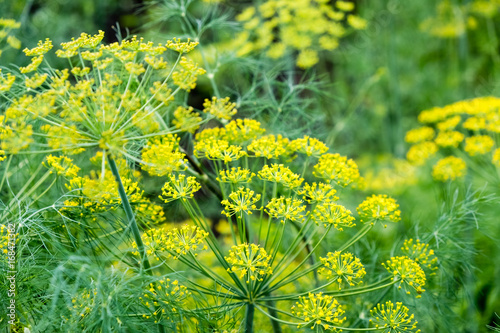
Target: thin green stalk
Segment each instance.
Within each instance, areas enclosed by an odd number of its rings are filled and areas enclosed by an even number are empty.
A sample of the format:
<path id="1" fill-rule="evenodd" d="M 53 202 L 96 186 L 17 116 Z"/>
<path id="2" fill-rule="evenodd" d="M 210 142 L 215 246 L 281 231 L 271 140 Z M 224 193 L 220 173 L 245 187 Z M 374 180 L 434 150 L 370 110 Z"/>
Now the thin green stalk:
<path id="1" fill-rule="evenodd" d="M 342 246 L 337 250 L 341 252 L 343 251 L 352 245 L 360 239 L 369 231 L 370 231 L 373 226 L 373 224 L 369 223 L 367 223 L 361 230 L 348 241 Z"/>
<path id="2" fill-rule="evenodd" d="M 138 249 L 141 259 L 141 272 L 144 270 L 148 275 L 152 276 L 151 266 L 147 257 L 144 246 L 138 226 L 127 195 L 120 176 L 116 163 L 112 156 L 110 152 L 106 152 L 107 157 L 110 168 L 114 176 L 118 186 L 118 190 L 120 197 L 122 201 L 122 205 L 124 209 Z M 158 323 L 158 331 L 161 333 L 165 333 L 165 329 L 162 323 Z"/>
<path id="3" fill-rule="evenodd" d="M 248 333 L 253 333 L 253 321 L 254 317 L 255 305 L 252 303 L 248 303 L 246 307 L 245 326 L 245 332 Z"/>

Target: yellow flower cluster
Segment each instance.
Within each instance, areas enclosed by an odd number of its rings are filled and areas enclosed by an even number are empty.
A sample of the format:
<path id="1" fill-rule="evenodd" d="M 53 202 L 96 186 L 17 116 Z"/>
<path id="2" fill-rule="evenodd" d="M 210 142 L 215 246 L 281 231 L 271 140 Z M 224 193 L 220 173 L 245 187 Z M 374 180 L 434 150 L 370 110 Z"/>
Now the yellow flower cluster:
<path id="1" fill-rule="evenodd" d="M 161 176 L 167 175 L 175 171 L 185 170 L 186 168 L 185 163 L 188 161 L 184 158 L 185 154 L 181 153 L 178 145 L 180 138 L 175 135 L 169 134 L 165 136 L 152 138 L 147 145 L 142 151 L 143 169 L 152 175 Z"/>
<path id="2" fill-rule="evenodd" d="M 425 291 L 422 287 L 425 285 L 426 279 L 425 273 L 417 262 L 413 260 L 406 256 L 400 256 L 398 257 L 393 257 L 389 260 L 382 264 L 389 272 L 400 279 L 398 288 L 401 289 L 403 284 L 407 285 L 413 288 L 417 293 L 417 298 L 421 298 L 420 294 Z M 407 291 L 407 294 L 410 294 L 410 291 Z"/>
<path id="3" fill-rule="evenodd" d="M 90 290 L 85 290 L 77 294 L 75 298 L 74 296 L 72 299 L 71 311 L 77 316 L 74 316 L 75 319 L 80 320 L 87 316 L 92 310 L 95 306 L 95 296 L 97 295 L 97 291 L 94 289 Z"/>
<path id="4" fill-rule="evenodd" d="M 342 231 L 344 226 L 349 228 L 355 226 L 354 219 L 350 210 L 346 209 L 344 206 L 334 203 L 330 201 L 324 201 L 317 205 L 314 209 L 311 214 L 313 220 L 318 226 L 321 222 L 325 227 L 331 225 L 338 230 Z"/>
<path id="5" fill-rule="evenodd" d="M 439 160 L 433 167 L 432 171 L 432 175 L 434 179 L 444 182 L 450 180 L 455 180 L 461 178 L 465 176 L 467 167 L 466 163 L 463 159 L 453 156 L 449 156 Z"/>
<path id="6" fill-rule="evenodd" d="M 272 274 L 272 269 L 270 265 L 271 257 L 267 253 L 263 247 L 255 244 L 241 244 L 237 246 L 233 246 L 229 252 L 229 256 L 224 258 L 231 266 L 228 270 L 228 272 L 238 274 L 239 278 L 246 278 L 246 282 L 249 283 L 252 281 L 262 281 L 264 276 Z"/>
<path id="7" fill-rule="evenodd" d="M 229 200 L 222 200 L 221 204 L 225 206 L 225 208 L 221 213 L 229 217 L 236 214 L 241 218 L 243 215 L 243 213 L 248 214 L 252 214 L 252 210 L 257 210 L 255 203 L 260 199 L 261 195 L 256 193 L 248 188 L 240 187 L 236 192 L 232 192 L 229 196 Z"/>
<path id="8" fill-rule="evenodd" d="M 113 177 L 101 177 L 100 173 L 91 172 L 91 175 L 82 177 L 77 176 L 70 178 L 68 183 L 65 185 L 71 195 L 71 199 L 65 201 L 60 213 L 75 217 L 82 217 L 86 215 L 91 215 L 93 221 L 97 221 L 96 214 L 118 209 L 122 203 L 119 195 L 117 183 Z M 123 186 L 138 220 L 147 224 L 151 222 L 157 224 L 164 221 L 164 213 L 162 207 L 153 203 L 144 196 L 144 192 L 139 187 L 138 183 L 131 180 L 130 178 L 122 177 Z M 66 172 L 67 176 L 74 174 L 76 166 L 68 166 L 70 172 L 60 169 L 68 167 L 64 164 L 55 167 L 53 163 L 50 167 L 55 168 L 56 172 Z M 60 163 L 70 163 L 62 159 Z"/>
<path id="9" fill-rule="evenodd" d="M 296 139 L 290 142 L 290 148 L 295 151 L 305 154 L 308 156 L 318 157 L 327 152 L 329 148 L 325 144 L 319 140 L 308 136 L 304 136 L 303 138 Z"/>
<path id="10" fill-rule="evenodd" d="M 20 23 L 15 21 L 16 20 L 10 19 L 0 18 L 0 58 L 4 47 L 1 47 L 4 40 L 5 40 L 8 46 L 15 49 L 20 49 L 21 43 L 16 37 L 11 34 L 12 30 L 19 29 L 21 25 Z M 0 91 L 1 93 L 1 88 Z"/>
<path id="11" fill-rule="evenodd" d="M 358 182 L 361 178 L 359 172 L 358 167 L 353 160 L 335 153 L 335 154 L 328 153 L 320 156 L 318 163 L 314 167 L 313 175 L 319 178 L 322 178 L 335 183 L 343 187 L 347 186 L 352 183 Z"/>
<path id="12" fill-rule="evenodd" d="M 264 157 L 268 159 L 275 158 L 287 154 L 289 141 L 287 138 L 284 138 L 280 135 L 267 135 L 253 140 L 248 146 L 248 150 L 254 153 L 258 157 Z"/>
<path id="13" fill-rule="evenodd" d="M 407 132 L 406 141 L 412 144 L 407 154 L 407 160 L 416 165 L 421 165 L 439 151 L 440 147 L 445 148 L 443 152 L 452 154 L 457 149 L 465 151 L 468 155 L 477 159 L 489 158 L 495 166 L 496 164 L 495 155 L 499 148 L 496 143 L 496 139 L 500 131 L 500 98 L 492 97 L 481 97 L 468 100 L 460 101 L 441 107 L 436 107 L 421 112 L 418 118 L 420 123 L 426 125 Z M 442 159 L 435 164 L 433 170 L 433 175 L 436 180 L 443 181 L 459 178 L 465 175 L 468 162 L 459 157 Z"/>
<path id="14" fill-rule="evenodd" d="M 292 189 L 300 186 L 304 180 L 300 175 L 294 173 L 287 167 L 282 164 L 272 164 L 270 168 L 267 164 L 258 172 L 258 176 L 260 179 L 281 184 L 284 186 Z"/>
<path id="15" fill-rule="evenodd" d="M 221 170 L 217 178 L 218 182 L 235 184 L 244 183 L 249 183 L 256 174 L 247 169 L 241 169 L 241 167 L 236 168 L 232 167 L 231 169 L 225 170 Z"/>
<path id="16" fill-rule="evenodd" d="M 379 304 L 369 312 L 371 316 L 370 323 L 375 326 L 376 331 L 383 330 L 382 333 L 419 333 L 421 330 L 416 330 L 418 322 L 414 318 L 413 314 L 409 315 L 408 313 L 409 309 L 400 302 L 397 302 L 395 307 L 391 301 L 388 301 L 384 304 Z"/>
<path id="17" fill-rule="evenodd" d="M 398 208 L 399 206 L 394 199 L 389 197 L 386 195 L 373 195 L 369 197 L 358 206 L 357 209 L 361 222 L 368 222 L 373 223 L 379 220 L 383 220 L 393 222 L 398 222 L 401 218 L 401 212 Z"/>
<path id="18" fill-rule="evenodd" d="M 205 238 L 208 237 L 208 233 L 195 226 L 185 224 L 180 228 L 174 228 L 170 230 L 166 230 L 163 228 L 154 228 L 147 231 L 143 236 L 143 241 L 146 248 L 147 255 L 153 255 L 158 261 L 163 256 L 170 258 L 177 259 L 188 254 L 188 253 L 197 256 L 199 251 L 207 249 L 207 247 L 204 243 Z M 132 245 L 134 249 L 137 249 L 137 245 L 134 241 Z M 139 256 L 139 252 L 135 251 L 134 254 Z"/>
<path id="19" fill-rule="evenodd" d="M 303 195 L 303 199 L 307 201 L 310 204 L 317 203 L 335 201 L 339 199 L 335 195 L 337 191 L 333 187 L 331 184 L 319 183 L 313 182 L 311 185 L 307 183 L 304 184 L 303 188 L 298 191 L 298 194 Z"/>
<path id="20" fill-rule="evenodd" d="M 351 286 L 355 286 L 355 284 L 361 284 L 366 272 L 359 258 L 350 253 L 342 253 L 339 251 L 327 253 L 327 257 L 320 257 L 320 259 L 322 266 L 318 271 L 319 274 L 324 276 L 327 280 L 333 280 L 337 282 L 340 291 L 344 282 Z"/>
<path id="21" fill-rule="evenodd" d="M 498 14 L 500 7 L 500 1 L 496 0 L 474 0 L 464 3 L 457 3 L 447 0 L 436 1 L 436 14 L 428 18 L 421 23 L 420 29 L 436 37 L 443 38 L 456 38 L 461 36 L 468 30 L 475 30 L 478 26 L 478 22 L 477 18 L 486 18 L 490 19 Z"/>
<path id="22" fill-rule="evenodd" d="M 187 297 L 191 294 L 186 287 L 179 284 L 178 280 L 172 280 L 168 278 L 160 280 L 155 283 L 151 283 L 144 294 L 144 297 L 139 297 L 143 305 L 149 308 L 152 312 L 156 322 L 164 317 L 173 321 L 172 316 L 178 313 L 178 306 L 184 305 Z M 144 315 L 147 319 L 152 316 Z"/>
<path id="23" fill-rule="evenodd" d="M 403 253 L 420 265 L 427 268 L 432 271 L 437 269 L 437 263 L 438 259 L 434 254 L 434 250 L 430 249 L 428 244 L 424 243 L 417 239 L 414 243 L 414 239 L 405 239 L 402 249 Z"/>
<path id="24" fill-rule="evenodd" d="M 272 198 L 266 206 L 265 211 L 268 215 L 277 219 L 284 224 L 288 220 L 302 223 L 304 221 L 304 217 L 303 213 L 306 208 L 303 204 L 303 200 L 281 197 L 278 198 Z"/>
<path id="25" fill-rule="evenodd" d="M 158 197 L 167 203 L 179 199 L 185 200 L 193 198 L 195 192 L 197 192 L 202 186 L 197 182 L 195 177 L 187 177 L 183 174 L 179 174 L 177 177 L 174 175 L 169 175 L 170 181 L 165 184 L 162 189 L 162 194 Z"/>
<path id="26" fill-rule="evenodd" d="M 186 108 L 180 105 L 174 112 L 174 119 L 172 122 L 175 127 L 181 131 L 185 131 L 192 134 L 198 129 L 203 119 L 201 118 L 199 113 L 193 111 L 193 107 Z"/>
<path id="27" fill-rule="evenodd" d="M 297 326 L 299 328 L 304 327 L 308 327 L 312 329 L 315 329 L 317 325 L 322 327 L 325 330 L 336 331 L 335 325 L 341 325 L 347 318 L 342 317 L 345 312 L 342 307 L 336 299 L 328 295 L 324 295 L 321 292 L 316 294 L 309 293 L 307 297 L 305 296 L 300 297 L 298 302 L 291 309 L 292 314 L 303 321 Z"/>
<path id="28" fill-rule="evenodd" d="M 57 157 L 52 155 L 46 156 L 46 162 L 43 164 L 48 168 L 49 168 L 51 173 L 55 173 L 64 177 L 73 178 L 77 177 L 80 168 L 72 163 L 73 160 L 65 156 L 61 156 Z"/>
<path id="29" fill-rule="evenodd" d="M 275 59 L 293 51 L 298 51 L 296 63 L 300 68 L 308 68 L 314 66 L 319 60 L 318 52 L 322 50 L 332 51 L 338 47 L 339 41 L 348 31 L 342 22 L 346 22 L 353 29 L 359 30 L 366 28 L 366 21 L 351 13 L 354 9 L 354 3 L 349 1 L 336 1 L 335 6 L 327 3 L 330 1 L 320 0 L 286 1 L 276 0 L 268 0 L 258 5 L 247 7 L 242 13 L 237 16 L 237 20 L 242 22 L 244 30 L 237 36 L 235 48 L 239 50 L 237 54 L 241 56 L 258 51 L 265 51 L 267 56 Z"/>
<path id="30" fill-rule="evenodd" d="M 212 100 L 205 99 L 203 106 L 204 108 L 204 112 L 208 113 L 212 115 L 216 118 L 223 121 L 231 120 L 232 116 L 234 116 L 237 112 L 236 108 L 236 103 L 230 102 L 230 97 L 222 98 L 212 97 Z"/>
<path id="31" fill-rule="evenodd" d="M 51 40 L 40 41 L 36 47 L 24 50 L 25 54 L 32 57 L 32 63 L 20 69 L 22 73 L 35 73 L 22 76 L 22 80 L 28 89 L 26 94 L 20 95 L 10 91 L 15 81 L 15 75 L 0 73 L 0 92 L 6 93 L 8 102 L 4 106 L 2 118 L 3 129 L 0 134 L 1 148 L 7 154 L 15 154 L 31 146 L 38 151 L 61 151 L 65 154 L 76 154 L 92 148 L 99 148 L 117 154 L 125 153 L 131 141 L 138 142 L 156 136 L 163 136 L 171 132 L 165 119 L 169 111 L 167 107 L 179 91 L 175 86 L 188 90 L 194 88 L 197 76 L 205 72 L 185 57 L 180 57 L 174 65 L 168 65 L 166 61 L 168 47 L 184 54 L 193 48 L 197 43 L 183 43 L 177 40 L 167 42 L 166 46 L 145 41 L 136 37 L 107 45 L 101 44 L 105 34 L 101 31 L 93 36 L 84 33 L 78 38 L 61 44 L 61 48 L 55 52 L 58 57 L 71 58 L 72 67 L 48 72 L 37 70 L 45 56 L 52 48 Z M 175 114 L 172 123 L 177 128 L 193 133 L 202 121 L 201 116 L 182 106 Z M 174 157 L 173 166 L 165 167 L 160 173 L 176 168 L 182 158 Z M 155 148 L 162 148 L 161 154 L 166 153 L 165 147 L 155 142 Z"/>

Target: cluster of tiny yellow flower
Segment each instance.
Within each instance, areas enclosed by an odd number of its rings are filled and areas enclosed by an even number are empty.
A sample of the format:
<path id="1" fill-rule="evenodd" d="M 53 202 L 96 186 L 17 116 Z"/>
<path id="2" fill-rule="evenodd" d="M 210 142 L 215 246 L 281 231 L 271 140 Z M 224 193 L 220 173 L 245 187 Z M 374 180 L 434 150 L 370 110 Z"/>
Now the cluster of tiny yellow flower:
<path id="1" fill-rule="evenodd" d="M 162 189 L 162 194 L 160 197 L 163 201 L 167 203 L 174 200 L 181 199 L 186 200 L 194 197 L 194 193 L 198 191 L 202 187 L 196 180 L 196 178 L 191 176 L 186 178 L 185 174 L 179 174 L 177 178 L 175 175 L 169 175 L 170 181 L 165 184 Z"/>
<path id="2" fill-rule="evenodd" d="M 46 164 L 44 161 L 44 165 L 49 168 L 51 173 L 55 173 L 64 177 L 73 178 L 77 177 L 78 173 L 81 169 L 79 167 L 73 164 L 73 160 L 65 156 L 61 156 L 57 157 L 57 156 L 50 155 L 46 157 Z"/>
<path id="3" fill-rule="evenodd" d="M 383 221 L 398 222 L 401 218 L 401 212 L 398 208 L 399 206 L 394 199 L 391 198 L 386 195 L 373 195 L 369 197 L 364 201 L 357 207 L 357 211 L 360 217 L 361 222 L 368 222 L 373 223 L 377 221 Z"/>
<path id="4" fill-rule="evenodd" d="M 362 283 L 362 278 L 365 276 L 366 272 L 359 258 L 348 252 L 342 253 L 339 251 L 327 253 L 327 257 L 319 257 L 322 264 L 322 266 L 317 273 L 324 276 L 327 280 L 334 280 L 338 285 L 338 289 L 341 290 L 342 285 L 344 282 L 351 286 Z"/>
<path id="5" fill-rule="evenodd" d="M 180 228 L 173 228 L 170 230 L 166 230 L 163 228 L 152 228 L 143 234 L 143 241 L 146 248 L 147 255 L 154 256 L 158 262 L 161 258 L 169 258 L 178 259 L 182 256 L 186 256 L 188 253 L 197 256 L 199 251 L 207 249 L 207 247 L 204 243 L 204 241 L 208 235 L 208 233 L 193 225 L 184 225 Z M 134 249 L 137 249 L 137 245 L 134 241 L 132 245 Z M 136 250 L 133 254 L 140 255 Z"/>
<path id="6" fill-rule="evenodd" d="M 370 160 L 370 166 L 366 163 L 362 163 L 369 168 L 364 171 L 365 185 L 364 190 L 369 191 L 379 192 L 391 191 L 391 193 L 396 193 L 404 191 L 409 186 L 418 182 L 417 173 L 417 167 L 404 159 L 383 156 L 377 159 L 377 167 L 372 169 Z M 364 168 L 361 164 L 360 168 Z"/>
<path id="7" fill-rule="evenodd" d="M 420 28 L 431 35 L 441 38 L 456 38 L 461 36 L 468 30 L 474 30 L 478 28 L 478 22 L 477 18 L 492 18 L 497 15 L 500 8 L 500 1 L 496 0 L 475 0 L 458 4 L 448 0 L 442 0 L 437 2 L 436 7 L 436 12 L 435 16 L 429 17 L 421 23 Z"/>
<path id="8" fill-rule="evenodd" d="M 324 330 L 337 331 L 336 327 L 344 322 L 346 318 L 342 317 L 345 312 L 343 308 L 336 299 L 328 295 L 324 295 L 321 292 L 316 294 L 309 293 L 307 297 L 305 296 L 300 297 L 298 302 L 291 309 L 293 315 L 301 319 L 303 321 L 298 326 L 298 328 L 305 327 L 309 327 L 313 330 L 319 324 Z"/>
<path id="9" fill-rule="evenodd" d="M 243 23 L 243 30 L 236 38 L 236 48 L 240 57 L 255 51 L 265 51 L 267 56 L 274 59 L 279 58 L 292 51 L 298 51 L 296 63 L 300 68 L 308 68 L 314 66 L 319 60 L 318 52 L 322 50 L 332 51 L 338 47 L 339 41 L 347 32 L 346 25 L 353 29 L 360 30 L 366 28 L 366 21 L 353 14 L 354 2 L 337 0 L 330 4 L 328 0 L 314 0 L 292 1 L 268 0 L 261 4 L 247 7 L 242 13 L 237 16 L 237 20 Z"/>
<path id="10" fill-rule="evenodd" d="M 400 279 L 398 288 L 401 289 L 404 285 L 406 291 L 406 285 L 407 285 L 414 289 L 417 293 L 417 298 L 421 298 L 420 294 L 426 290 L 422 288 L 426 282 L 426 276 L 419 264 L 415 261 L 406 256 L 399 256 L 397 257 L 393 257 L 389 260 L 382 264 L 388 271 L 396 277 Z M 407 291 L 407 295 L 411 293 L 410 291 Z"/>
<path id="11" fill-rule="evenodd" d="M 255 244 L 239 244 L 241 245 L 233 246 L 229 252 L 229 256 L 225 257 L 225 259 L 231 266 L 228 270 L 228 272 L 238 274 L 239 278 L 245 278 L 247 283 L 254 281 L 262 281 L 264 276 L 272 274 L 272 269 L 270 265 L 271 256 L 267 254 L 264 248 Z"/>
<path id="12" fill-rule="evenodd" d="M 429 249 L 429 245 L 418 240 L 409 239 L 404 241 L 403 247 L 401 249 L 403 253 L 423 267 L 425 267 L 432 271 L 437 270 L 437 264 L 438 260 L 434 253 L 434 249 Z"/>
<path id="13" fill-rule="evenodd" d="M 71 198 L 64 202 L 64 207 L 60 210 L 62 214 L 74 218 L 79 217 L 89 216 L 93 221 L 97 221 L 98 214 L 119 209 L 122 203 L 118 190 L 118 186 L 114 178 L 110 177 L 102 177 L 100 172 L 91 171 L 90 175 L 81 177 L 77 175 L 79 168 L 72 164 L 72 160 L 64 156 L 56 157 L 47 158 L 47 165 L 52 170 L 68 178 L 68 183 L 65 184 Z M 152 202 L 144 196 L 144 191 L 140 189 L 138 182 L 134 182 L 131 178 L 122 177 L 122 181 L 127 195 L 136 215 L 137 219 L 147 224 L 149 223 L 158 224 L 163 222 L 165 218 L 162 207 Z M 120 159 L 118 161 L 122 168 L 125 168 L 125 162 Z"/>
<path id="14" fill-rule="evenodd" d="M 266 206 L 265 211 L 268 215 L 277 219 L 282 223 L 284 223 L 288 220 L 289 221 L 303 222 L 304 218 L 303 212 L 306 210 L 306 206 L 304 205 L 302 200 L 290 198 L 280 197 L 278 198 L 272 198 Z"/>
<path id="15" fill-rule="evenodd" d="M 344 187 L 354 182 L 358 182 L 361 178 L 356 164 L 353 160 L 335 153 L 335 154 L 328 153 L 321 155 L 318 163 L 314 167 L 314 171 L 313 173 L 316 177 L 325 179 L 328 181 L 332 181 L 340 186 Z"/>
<path id="16" fill-rule="evenodd" d="M 409 309 L 400 302 L 396 302 L 396 308 L 390 300 L 384 304 L 377 304 L 377 306 L 370 311 L 371 318 L 370 323 L 374 325 L 377 330 L 383 330 L 382 333 L 403 333 L 401 332 L 410 333 L 418 333 L 421 331 L 416 329 L 418 322 L 414 318 L 414 314 L 408 315 Z"/>
<path id="17" fill-rule="evenodd" d="M 69 318 L 63 318 L 64 321 L 74 320 L 80 322 L 81 328 L 85 327 L 85 322 L 84 324 L 83 319 L 91 313 L 95 306 L 95 296 L 97 295 L 97 291 L 94 289 L 89 290 L 84 290 L 76 295 L 76 296 L 72 298 L 72 303 L 71 308 L 72 316 Z"/>
<path id="18" fill-rule="evenodd" d="M 84 33 L 78 38 L 62 44 L 56 55 L 63 58 L 71 58 L 70 67 L 60 70 L 38 68 L 46 55 L 53 48 L 51 40 L 40 41 L 35 48 L 23 50 L 26 55 L 32 57 L 32 61 L 28 66 L 20 68 L 22 76 L 0 73 L 0 91 L 8 97 L 0 122 L 3 126 L 0 134 L 2 154 L 16 154 L 31 147 L 35 152 L 60 151 L 66 154 L 76 154 L 92 148 L 98 148 L 110 151 L 114 154 L 127 154 L 126 147 L 131 142 L 142 142 L 154 136 L 164 136 L 172 132 L 165 120 L 173 118 L 172 125 L 182 130 L 193 132 L 202 121 L 198 114 L 184 107 L 172 117 L 167 117 L 170 104 L 180 90 L 189 91 L 195 87 L 197 76 L 203 74 L 204 70 L 182 55 L 195 47 L 197 43 L 175 39 L 163 45 L 145 41 L 136 37 L 121 42 L 105 45 L 101 43 L 105 33 L 101 31 L 93 36 Z M 149 151 L 154 159 L 154 155 L 167 153 L 167 143 L 151 140 Z M 155 172 L 164 173 L 176 168 L 182 159 L 176 151 L 171 151 L 174 165 Z M 10 90 L 15 85 L 26 85 L 26 93 L 19 96 Z M 168 49 L 179 52 L 177 60 L 171 66 L 166 60 L 170 56 Z M 207 118 L 214 118 L 212 114 L 207 114 Z"/>
<path id="19" fill-rule="evenodd" d="M 448 156 L 434 163 L 433 175 L 436 180 L 442 181 L 453 180 L 465 176 L 467 168 L 466 162 L 463 156 L 470 156 L 470 160 L 485 158 L 489 158 L 495 166 L 500 167 L 500 163 L 497 158 L 500 154 L 500 149 L 496 144 L 496 138 L 500 132 L 500 99 L 493 97 L 482 97 L 473 99 L 461 101 L 442 107 L 435 107 L 429 110 L 422 111 L 419 116 L 419 120 L 424 126 L 408 131 L 405 140 L 412 145 L 407 154 L 407 160 L 416 165 L 422 165 L 442 148 L 442 150 L 460 156 Z M 460 153 L 456 150 L 463 150 L 467 155 Z"/>
<path id="20" fill-rule="evenodd" d="M 252 210 L 256 210 L 257 208 L 255 204 L 261 197 L 260 193 L 255 195 L 254 191 L 248 188 L 240 187 L 237 191 L 229 194 L 229 200 L 222 200 L 221 203 L 226 208 L 221 212 L 228 217 L 235 215 L 235 214 L 240 217 L 244 214 L 252 214 Z"/>
<path id="21" fill-rule="evenodd" d="M 16 49 L 20 49 L 21 43 L 16 37 L 12 35 L 12 31 L 20 28 L 21 24 L 12 19 L 0 18 L 0 58 L 2 55 L 2 53 L 5 48 L 2 44 L 4 40 L 9 47 Z M 0 86 L 0 92 L 2 91 Z"/>
<path id="22" fill-rule="evenodd" d="M 173 281 L 168 278 L 166 279 L 157 281 L 156 283 L 151 283 L 148 288 L 143 297 L 139 298 L 143 304 L 151 310 L 151 314 L 144 314 L 143 317 L 148 318 L 155 317 L 155 323 L 161 320 L 169 320 L 173 322 L 173 318 L 179 311 L 178 307 L 182 307 L 186 301 L 186 298 L 191 294 L 184 285 L 179 284 L 178 280 Z"/>
<path id="23" fill-rule="evenodd" d="M 150 139 L 147 145 L 142 149 L 143 170 L 147 171 L 150 175 L 162 176 L 170 174 L 174 171 L 185 170 L 186 166 L 185 165 L 186 159 L 184 159 L 185 154 L 181 153 L 178 145 L 180 138 L 175 135 L 169 134 L 162 137 L 157 137 Z"/>

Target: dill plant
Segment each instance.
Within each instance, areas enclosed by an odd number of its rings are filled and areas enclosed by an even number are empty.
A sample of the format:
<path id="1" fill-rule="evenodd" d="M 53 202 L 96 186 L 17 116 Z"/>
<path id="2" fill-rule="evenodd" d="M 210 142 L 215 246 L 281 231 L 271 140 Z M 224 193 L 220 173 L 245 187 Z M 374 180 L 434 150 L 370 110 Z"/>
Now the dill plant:
<path id="1" fill-rule="evenodd" d="M 221 329 L 224 318 L 236 318 L 239 323 L 232 323 L 232 329 L 253 332 L 256 326 L 263 330 L 262 320 L 269 320 L 274 331 L 281 332 L 283 324 L 301 328 L 305 327 L 320 331 L 352 330 L 417 331 L 417 322 L 404 305 L 387 302 L 389 316 L 380 315 L 382 307 L 373 309 L 373 328 L 349 328 L 355 321 L 349 311 L 349 297 L 382 290 L 388 291 L 392 286 L 418 298 L 423 293 L 427 277 L 436 268 L 437 260 L 428 245 L 408 239 L 399 256 L 394 256 L 379 267 L 387 269 L 380 278 L 366 276 L 363 260 L 351 252 L 354 246 L 378 224 L 387 227 L 387 222 L 399 222 L 401 213 L 395 200 L 385 195 L 372 195 L 356 207 L 357 214 L 346 208 L 338 196 L 343 188 L 358 184 L 361 180 L 357 166 L 352 160 L 335 153 L 327 153 L 328 149 L 321 141 L 307 136 L 292 141 L 279 135 L 267 134 L 258 121 L 250 119 L 235 119 L 221 127 L 206 128 L 196 134 L 193 144 L 193 153 L 201 170 L 205 169 L 207 177 L 216 179 L 220 194 L 221 214 L 227 218 L 222 237 L 217 237 L 195 195 L 201 186 L 196 178 L 178 170 L 170 175 L 159 198 L 168 204 L 178 199 L 190 217 L 191 223 L 181 228 L 176 227 L 168 231 L 162 228 L 151 228 L 145 235 L 146 251 L 156 263 L 184 276 L 187 288 L 196 298 L 206 300 L 204 305 L 192 305 L 197 316 L 194 322 L 188 320 L 186 324 L 197 325 L 204 321 L 207 330 Z M 325 241 L 330 234 L 336 234 L 337 241 L 332 243 Z M 350 229 L 358 229 L 345 238 L 342 233 Z M 312 182 L 305 182 L 304 177 L 309 177 Z M 162 158 L 169 161 L 169 153 Z"/>
<path id="2" fill-rule="evenodd" d="M 69 193 L 32 214 L 41 218 L 53 218 L 62 222 L 55 226 L 51 223 L 41 230 L 40 237 L 34 237 L 42 244 L 60 244 L 67 254 L 67 247 L 101 256 L 107 252 L 106 262 L 115 255 L 132 268 L 137 266 L 135 260 L 121 256 L 119 248 L 130 232 L 139 249 L 139 274 L 152 275 L 151 267 L 143 247 L 139 227 L 145 223 L 162 221 L 164 215 L 162 209 L 145 198 L 136 180 L 138 173 L 129 168 L 123 158 L 128 158 L 133 163 L 141 162 L 134 153 L 143 147 L 145 155 L 148 148 L 173 153 L 170 166 L 162 169 L 163 173 L 187 168 L 180 149 L 177 133 L 183 132 L 192 133 L 203 123 L 217 117 L 209 112 L 203 117 L 185 104 L 186 95 L 196 86 L 197 77 L 206 72 L 186 56 L 198 43 L 173 39 L 163 44 L 154 44 L 135 37 L 108 45 L 101 43 L 105 33 L 101 31 L 95 35 L 82 34 L 79 38 L 61 44 L 55 55 L 68 61 L 68 67 L 60 70 L 51 67 L 44 57 L 53 47 L 51 39 L 41 40 L 35 48 L 23 50 L 31 59 L 31 63 L 19 69 L 19 73 L 0 73 L 0 95 L 2 106 L 0 135 L 1 157 L 4 169 L 0 186 L 16 192 L 1 212 L 2 238 L 6 236 L 5 226 L 27 200 L 34 207 L 41 207 L 48 197 L 60 192 L 62 182 Z M 25 172 L 30 162 L 29 156 L 42 156 L 42 161 L 21 188 L 11 189 L 9 178 Z M 87 175 L 79 176 L 80 168 L 74 164 L 74 157 L 85 156 L 100 168 Z M 22 221 L 16 224 L 16 230 L 20 230 L 20 237 L 30 239 L 37 231 L 25 233 L 26 224 Z M 118 218 L 120 206 L 125 210 L 126 222 Z M 23 317 L 24 325 L 35 323 Z M 164 332 L 164 323 L 159 323 L 159 330 Z M 154 286 L 165 280 L 151 281 Z M 156 164 L 154 154 L 148 158 Z M 53 236 L 60 233 L 64 236 L 60 238 Z M 94 299 L 90 293 L 85 299 Z"/>

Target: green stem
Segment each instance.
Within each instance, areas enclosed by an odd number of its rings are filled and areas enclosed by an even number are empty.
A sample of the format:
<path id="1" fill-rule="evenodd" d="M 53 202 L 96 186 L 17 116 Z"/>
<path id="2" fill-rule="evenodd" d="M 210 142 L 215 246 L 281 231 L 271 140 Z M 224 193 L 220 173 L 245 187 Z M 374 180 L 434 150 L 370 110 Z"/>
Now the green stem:
<path id="1" fill-rule="evenodd" d="M 141 259 L 141 272 L 144 270 L 148 275 L 152 276 L 151 266 L 147 257 L 144 246 L 138 226 L 127 195 L 120 176 L 116 163 L 112 156 L 110 152 L 106 152 L 106 153 L 111 171 L 114 176 L 118 186 L 118 190 L 120 197 L 122 201 L 122 205 L 124 209 L 138 249 Z M 165 329 L 162 323 L 158 323 L 158 329 L 159 333 L 165 333 Z"/>
<path id="2" fill-rule="evenodd" d="M 343 251 L 352 245 L 364 236 L 373 226 L 373 224 L 369 223 L 367 223 L 362 229 L 347 242 L 341 247 L 337 250 L 341 252 Z"/>
<path id="3" fill-rule="evenodd" d="M 245 333 L 253 333 L 253 322 L 255 307 L 253 303 L 248 303 L 246 308 L 245 325 Z"/>
<path id="4" fill-rule="evenodd" d="M 116 163 L 113 158 L 109 152 L 107 152 L 108 163 L 118 185 L 118 190 L 120 197 L 122 201 L 122 205 L 124 209 L 129 223 L 129 227 L 131 228 L 135 242 L 136 242 L 140 256 L 142 264 L 141 270 L 143 269 L 148 275 L 152 275 L 151 266 L 148 259 L 146 255 L 145 249 L 138 226 L 124 187 L 117 167 Z"/>
<path id="5" fill-rule="evenodd" d="M 267 308 L 269 312 L 269 314 L 274 318 L 269 317 L 271 324 L 273 328 L 273 332 L 276 333 L 282 333 L 282 330 L 280 325 L 278 321 L 274 319 L 278 319 L 278 314 L 275 308 L 274 301 L 266 301 Z"/>

